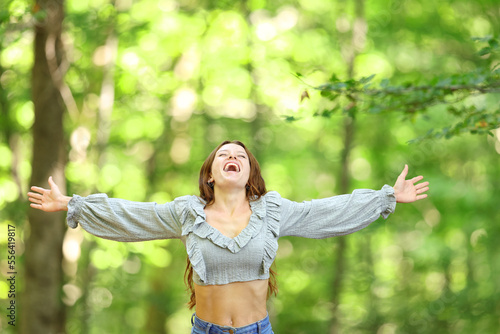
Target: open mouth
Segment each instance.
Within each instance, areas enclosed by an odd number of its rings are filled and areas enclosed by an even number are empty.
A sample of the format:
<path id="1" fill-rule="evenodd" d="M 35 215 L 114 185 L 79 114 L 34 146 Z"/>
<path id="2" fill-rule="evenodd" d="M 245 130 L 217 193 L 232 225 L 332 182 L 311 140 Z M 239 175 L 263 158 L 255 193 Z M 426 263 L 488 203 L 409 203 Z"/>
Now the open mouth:
<path id="1" fill-rule="evenodd" d="M 226 163 L 223 170 L 226 172 L 240 172 L 240 168 L 239 165 L 233 162 L 230 162 Z"/>

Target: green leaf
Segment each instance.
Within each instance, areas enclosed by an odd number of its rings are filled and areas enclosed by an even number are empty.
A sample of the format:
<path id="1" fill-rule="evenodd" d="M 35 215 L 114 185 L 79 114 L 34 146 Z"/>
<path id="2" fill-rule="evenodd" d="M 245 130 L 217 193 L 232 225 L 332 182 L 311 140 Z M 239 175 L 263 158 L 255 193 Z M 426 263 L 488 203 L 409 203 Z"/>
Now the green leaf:
<path id="1" fill-rule="evenodd" d="M 470 38 L 474 41 L 484 42 L 488 42 L 491 38 L 492 40 L 492 36 L 490 35 L 486 35 L 488 36 L 480 37 L 472 37 Z"/>
<path id="2" fill-rule="evenodd" d="M 10 15 L 8 11 L 6 10 L 0 10 L 0 23 L 4 23 L 8 22 Z"/>
<path id="3" fill-rule="evenodd" d="M 338 82 L 340 81 L 336 75 L 334 74 L 333 73 L 329 80 L 329 82 L 334 83 Z"/>
<path id="4" fill-rule="evenodd" d="M 491 47 L 486 47 L 482 48 L 482 49 L 478 51 L 478 55 L 481 56 L 483 56 L 491 53 L 492 50 Z"/>
<path id="5" fill-rule="evenodd" d="M 500 44 L 498 40 L 491 38 L 488 42 L 489 46 L 493 49 L 498 49 L 500 46 Z"/>
<path id="6" fill-rule="evenodd" d="M 379 113 L 383 111 L 383 108 L 377 105 L 378 106 L 373 106 L 368 108 L 368 112 L 374 114 L 375 114 Z"/>
<path id="7" fill-rule="evenodd" d="M 346 81 L 344 82 L 346 83 L 344 83 L 346 87 L 347 88 L 349 89 L 355 87 L 357 83 L 354 79 L 350 79 Z"/>
<path id="8" fill-rule="evenodd" d="M 441 80 L 436 84 L 436 87 L 445 87 L 450 85 L 452 81 L 452 79 L 450 78 L 445 78 Z"/>
<path id="9" fill-rule="evenodd" d="M 337 83 L 333 85 L 332 84 L 333 89 L 337 90 L 341 90 L 342 89 L 347 88 L 347 84 L 343 82 L 339 82 Z"/>
<path id="10" fill-rule="evenodd" d="M 293 122 L 298 120 L 300 119 L 294 116 L 286 115 L 282 116 L 284 117 L 286 122 Z"/>
<path id="11" fill-rule="evenodd" d="M 371 76 L 361 78 L 359 81 L 360 84 L 365 84 L 370 82 L 375 76 L 375 74 L 374 74 L 370 75 Z"/>
<path id="12" fill-rule="evenodd" d="M 388 87 L 390 83 L 389 79 L 385 78 L 380 82 L 380 86 L 383 90 L 383 88 L 387 88 Z"/>

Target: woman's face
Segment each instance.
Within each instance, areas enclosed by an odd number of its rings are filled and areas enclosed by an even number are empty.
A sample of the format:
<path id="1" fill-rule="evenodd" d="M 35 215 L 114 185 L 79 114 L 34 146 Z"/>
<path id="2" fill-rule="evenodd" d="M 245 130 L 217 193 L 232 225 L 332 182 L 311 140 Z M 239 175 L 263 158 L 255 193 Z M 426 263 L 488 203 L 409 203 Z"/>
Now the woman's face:
<path id="1" fill-rule="evenodd" d="M 210 182 L 214 182 L 216 187 L 225 188 L 223 187 L 238 188 L 245 188 L 248 182 L 250 174 L 250 165 L 248 156 L 244 148 L 237 144 L 230 143 L 222 146 L 216 153 L 212 166 L 211 173 Z"/>

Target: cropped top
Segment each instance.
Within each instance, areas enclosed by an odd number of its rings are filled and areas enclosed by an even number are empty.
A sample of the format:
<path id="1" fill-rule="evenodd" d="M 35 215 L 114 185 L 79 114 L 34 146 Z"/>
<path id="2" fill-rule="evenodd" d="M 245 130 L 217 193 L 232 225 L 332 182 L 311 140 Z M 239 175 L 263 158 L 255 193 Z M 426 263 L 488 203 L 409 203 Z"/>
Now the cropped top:
<path id="1" fill-rule="evenodd" d="M 395 210 L 396 202 L 393 188 L 387 185 L 380 190 L 359 189 L 350 194 L 342 195 L 299 203 L 283 198 L 274 190 L 250 202 L 252 213 L 247 226 L 235 238 L 229 238 L 207 223 L 204 210 L 205 201 L 196 196 L 182 196 L 171 202 L 163 204 L 139 202 L 110 198 L 104 194 L 96 194 L 85 197 L 74 195 L 68 205 L 67 223 L 72 228 L 76 228 L 78 224 L 89 233 L 102 238 L 127 242 L 177 238 L 183 242 L 194 270 L 193 281 L 199 285 L 218 285 L 269 278 L 269 269 L 276 256 L 279 236 L 295 236 L 318 239 L 350 234 L 367 226 L 381 216 L 385 218 Z"/>

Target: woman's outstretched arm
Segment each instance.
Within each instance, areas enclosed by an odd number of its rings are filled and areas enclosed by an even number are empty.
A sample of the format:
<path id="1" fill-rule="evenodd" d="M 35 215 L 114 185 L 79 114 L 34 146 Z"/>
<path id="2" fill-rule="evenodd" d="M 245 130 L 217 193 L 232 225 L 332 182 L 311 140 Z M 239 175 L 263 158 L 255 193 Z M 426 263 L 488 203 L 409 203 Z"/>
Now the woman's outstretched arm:
<path id="1" fill-rule="evenodd" d="M 396 203 L 411 203 L 426 198 L 428 194 L 423 194 L 429 189 L 428 182 L 417 183 L 424 178 L 419 176 L 406 180 L 409 166 L 405 165 L 404 169 L 397 179 L 394 187 L 386 185 L 380 190 L 360 189 L 354 190 L 352 194 L 340 195 L 322 199 L 315 199 L 301 203 L 292 202 L 286 199 L 281 199 L 281 211 L 280 236 L 298 236 L 310 238 L 324 238 L 353 233 L 367 226 L 381 216 L 385 218 L 395 211 Z"/>
<path id="2" fill-rule="evenodd" d="M 28 194 L 31 207 L 48 212 L 59 211 L 68 211 L 67 220 L 68 227 L 75 228 L 79 225 L 88 232 L 99 237 L 119 241 L 141 241 L 159 239 L 180 238 L 182 231 L 182 222 L 191 196 L 185 196 L 178 198 L 171 202 L 163 204 L 159 204 L 152 202 L 136 202 L 115 198 L 110 198 L 105 194 L 95 194 L 85 197 L 76 195 L 72 197 L 63 195 L 53 180 L 49 178 L 50 189 L 33 186 Z"/>
<path id="3" fill-rule="evenodd" d="M 57 184 L 53 180 L 51 175 L 48 180 L 50 189 L 45 189 L 40 187 L 34 186 L 31 187 L 32 192 L 28 192 L 28 198 L 31 203 L 30 206 L 33 208 L 41 210 L 46 212 L 63 211 L 68 211 L 68 204 L 72 197 L 66 196 L 62 194 Z"/>

